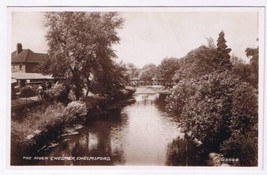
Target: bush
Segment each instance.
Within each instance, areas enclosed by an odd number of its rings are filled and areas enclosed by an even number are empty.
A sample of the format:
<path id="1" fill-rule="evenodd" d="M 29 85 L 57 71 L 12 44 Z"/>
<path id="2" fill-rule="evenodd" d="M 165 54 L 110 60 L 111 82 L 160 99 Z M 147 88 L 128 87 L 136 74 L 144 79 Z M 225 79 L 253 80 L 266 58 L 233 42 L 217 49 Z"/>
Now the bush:
<path id="1" fill-rule="evenodd" d="M 227 140 L 225 140 L 221 146 L 221 150 L 226 156 L 231 157 L 239 158 L 242 165 L 251 166 L 257 166 L 258 134 L 258 114 L 257 91 L 250 84 L 246 83 L 242 83 L 238 86 L 237 86 L 233 94 L 232 116 L 229 124 L 229 128 L 232 134 Z"/>
<path id="2" fill-rule="evenodd" d="M 11 134 L 12 142 L 21 143 L 32 142 L 30 135 L 33 137 L 37 134 L 35 133 L 40 131 L 44 133 L 48 132 L 51 128 L 57 128 L 58 126 L 63 127 L 73 121 L 80 119 L 84 120 L 87 112 L 86 104 L 82 102 L 78 101 L 70 102 L 66 108 L 62 103 L 55 103 L 51 105 L 46 106 L 42 106 L 30 111 L 23 116 L 24 120 L 22 122 L 14 121 L 11 122 Z"/>
<path id="3" fill-rule="evenodd" d="M 64 110 L 64 116 L 66 116 L 66 118 L 73 120 L 69 117 L 75 117 L 73 116 L 79 117 L 83 117 L 87 114 L 88 110 L 86 104 L 84 102 L 80 101 L 72 101 L 74 102 L 70 102 Z"/>
<path id="4" fill-rule="evenodd" d="M 69 93 L 69 89 L 66 85 L 62 84 L 56 84 L 51 88 L 49 89 L 44 91 L 44 96 L 46 100 L 50 101 L 54 101 L 56 100 L 62 102 L 66 104 L 71 100 L 68 99 Z"/>
<path id="5" fill-rule="evenodd" d="M 235 92 L 234 90 L 233 95 L 232 116 L 230 126 L 231 130 L 240 130 L 241 133 L 246 133 L 252 130 L 253 130 L 254 126 L 258 123 L 258 99 L 257 90 L 247 83 L 241 83 L 240 85 L 236 87 Z"/>
<path id="6" fill-rule="evenodd" d="M 167 155 L 167 160 L 166 164 L 170 166 L 192 166 L 199 165 L 201 161 L 198 153 L 197 148 L 190 139 L 186 137 L 184 138 L 179 138 L 179 137 L 175 139 L 170 143 L 168 144 Z"/>
<path id="7" fill-rule="evenodd" d="M 107 101 L 106 103 L 107 100 L 108 102 L 107 97 L 98 95 L 94 95 L 96 96 L 89 96 L 83 97 L 81 101 L 83 101 L 86 105 L 87 109 L 90 110 L 94 108 L 100 107 L 104 105 L 106 105 Z"/>
<path id="8" fill-rule="evenodd" d="M 62 84 L 54 84 L 56 85 L 51 88 L 47 90 L 46 89 L 46 94 L 50 96 L 51 98 L 55 98 L 59 96 L 60 96 L 61 93 L 65 90 L 65 86 Z"/>
<path id="9" fill-rule="evenodd" d="M 187 81 L 185 80 L 180 81 L 175 87 L 174 85 L 172 93 L 169 97 L 166 98 L 167 105 L 166 106 L 167 110 L 176 115 L 179 116 L 183 110 L 185 104 L 187 103 L 188 99 L 196 93 L 196 91 L 195 87 L 197 86 L 196 84 L 198 83 L 197 80 L 191 79 Z"/>
<path id="10" fill-rule="evenodd" d="M 195 95 L 191 96 L 185 105 L 181 114 L 182 122 L 183 126 L 187 132 L 191 131 L 193 136 L 202 142 L 212 151 L 218 151 L 220 143 L 224 140 L 229 137 L 228 123 L 231 117 L 232 97 L 232 93 L 238 81 L 238 79 L 230 74 L 229 72 L 217 73 L 216 72 L 211 74 L 206 75 L 199 79 L 199 83 L 196 84 L 196 90 Z"/>
<path id="11" fill-rule="evenodd" d="M 55 103 L 57 104 L 53 104 L 46 107 L 39 107 L 25 114 L 26 115 L 21 117 L 25 119 L 22 122 L 14 121 L 11 122 L 11 138 L 17 142 L 22 143 L 28 141 L 27 136 L 32 135 L 38 130 L 46 132 L 48 127 L 49 126 L 53 125 L 64 118 L 63 117 L 62 111 L 63 111 L 65 107 L 61 104 L 59 103 Z"/>
<path id="12" fill-rule="evenodd" d="M 230 138 L 224 141 L 221 145 L 220 149 L 224 157 L 233 158 L 238 158 L 241 165 L 244 166 L 257 166 L 258 164 L 258 147 L 257 126 L 255 126 L 254 130 L 252 130 L 246 133 L 242 133 L 238 130 L 233 131 Z"/>
<path id="13" fill-rule="evenodd" d="M 167 100 L 168 104 L 167 105 L 169 110 L 176 114 L 180 121 L 182 129 L 186 132 L 191 134 L 191 137 L 201 141 L 208 152 L 218 152 L 222 151 L 226 156 L 239 158 L 242 165 L 255 165 L 257 157 L 257 131 L 258 115 L 257 102 L 257 90 L 249 84 L 241 81 L 236 75 L 229 71 L 223 72 L 214 72 L 203 76 L 194 80 L 182 81 L 174 87 L 173 92 Z M 247 153 L 250 148 L 251 152 Z"/>
<path id="14" fill-rule="evenodd" d="M 26 86 L 22 88 L 21 91 L 20 97 L 31 97 L 36 95 L 36 93 L 30 86 Z"/>

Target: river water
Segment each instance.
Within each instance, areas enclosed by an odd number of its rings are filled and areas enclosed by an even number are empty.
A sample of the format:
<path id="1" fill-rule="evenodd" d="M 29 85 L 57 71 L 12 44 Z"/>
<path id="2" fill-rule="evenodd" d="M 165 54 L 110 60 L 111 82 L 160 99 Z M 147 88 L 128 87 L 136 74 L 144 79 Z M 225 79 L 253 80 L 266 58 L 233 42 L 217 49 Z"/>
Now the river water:
<path id="1" fill-rule="evenodd" d="M 157 165 L 155 166 L 167 165 L 168 159 L 168 150 L 171 144 L 177 137 L 183 138 L 183 133 L 181 133 L 175 118 L 163 111 L 155 101 L 158 97 L 158 93 L 149 92 L 143 93 L 138 90 L 134 97 L 136 101 L 134 103 L 121 108 L 110 111 L 107 114 L 99 116 L 94 121 L 90 121 L 82 127 L 75 127 L 77 128 L 61 136 L 55 141 L 48 145 L 32 158 L 36 160 L 41 159 L 40 161 L 36 161 L 36 165 Z"/>

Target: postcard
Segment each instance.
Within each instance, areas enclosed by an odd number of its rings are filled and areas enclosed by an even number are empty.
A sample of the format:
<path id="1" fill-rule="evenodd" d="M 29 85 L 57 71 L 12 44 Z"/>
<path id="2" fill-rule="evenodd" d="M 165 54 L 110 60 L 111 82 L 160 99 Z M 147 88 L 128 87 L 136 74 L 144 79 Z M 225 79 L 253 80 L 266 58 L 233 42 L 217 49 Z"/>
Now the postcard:
<path id="1" fill-rule="evenodd" d="M 7 7 L 8 34 L 7 39 L 8 88 L 8 99 L 9 109 L 7 118 L 8 130 L 6 162 L 8 169 L 13 170 L 41 168 L 45 170 L 51 169 L 122 170 L 142 169 L 147 170 L 208 170 L 258 171 L 263 168 L 264 96 L 265 14 L 265 8 L 260 6 L 222 7 L 206 6 L 202 7 L 156 6 L 93 7 L 87 6 L 77 7 L 14 7 Z"/>

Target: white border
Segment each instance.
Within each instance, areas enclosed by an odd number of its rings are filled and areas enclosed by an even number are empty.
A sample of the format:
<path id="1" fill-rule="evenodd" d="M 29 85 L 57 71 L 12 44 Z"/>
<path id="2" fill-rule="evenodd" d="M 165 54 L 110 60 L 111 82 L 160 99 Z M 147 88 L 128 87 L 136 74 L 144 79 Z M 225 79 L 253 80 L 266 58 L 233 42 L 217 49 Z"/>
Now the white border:
<path id="1" fill-rule="evenodd" d="M 30 167 L 32 166 L 16 167 L 9 167 L 9 160 L 3 155 L 9 155 L 9 139 L 7 139 L 6 143 L 0 144 L 1 153 L 0 160 L 1 164 L 0 169 L 3 174 L 52 174 L 56 173 L 73 174 L 73 173 L 88 174 L 88 172 L 95 174 L 127 174 L 176 174 L 177 172 L 185 174 L 193 174 L 197 173 L 214 174 L 214 173 L 221 174 L 240 174 L 264 174 L 266 170 L 266 152 L 263 148 L 266 144 L 263 139 L 267 129 L 262 126 L 266 126 L 266 118 L 264 121 L 263 113 L 266 114 L 266 109 L 264 109 L 265 100 L 267 96 L 264 90 L 265 84 L 267 80 L 266 76 L 260 76 L 259 101 L 259 130 L 264 131 L 259 133 L 259 156 L 263 155 L 263 159 L 259 159 L 259 167 L 253 168 L 226 168 L 209 167 L 178 167 L 136 166 L 91 167 L 87 166 L 77 166 L 73 167 L 63 166 L 40 166 Z M 3 86 L 0 86 L 0 92 L 4 92 L 1 96 L 1 111 L 4 111 L 2 115 L 1 129 L 6 132 L 0 132 L 2 138 L 10 137 L 10 124 L 9 120 L 10 112 L 10 102 L 9 95 L 5 95 L 10 93 L 10 80 L 9 76 L 10 64 L 10 57 L 8 53 L 10 53 L 10 32 L 8 32 L 8 27 L 10 9 L 18 9 L 16 8 L 7 8 L 7 6 L 47 6 L 53 10 L 57 9 L 62 11 L 62 8 L 55 8 L 50 6 L 65 6 L 64 9 L 78 10 L 82 8 L 83 10 L 94 9 L 89 7 L 90 6 L 171 6 L 234 6 L 262 6 L 266 7 L 266 1 L 249 1 L 243 0 L 233 2 L 229 1 L 216 2 L 212 1 L 203 1 L 206 3 L 201 3 L 198 1 L 166 1 L 147 1 L 143 2 L 137 1 L 131 2 L 127 1 L 127 3 L 118 0 L 108 1 L 87 1 L 81 1 L 78 5 L 76 0 L 66 0 L 62 3 L 49 1 L 12 0 L 7 3 L 1 2 L 0 17 L 1 37 L 2 41 L 1 44 L 0 53 L 4 64 L 0 64 L 1 68 L 0 81 L 5 82 Z M 259 38 L 260 58 L 265 58 L 266 53 L 261 51 L 266 50 L 266 37 L 265 33 L 266 27 L 266 16 L 265 11 L 261 11 L 259 16 L 260 24 Z M 264 75 L 264 67 L 266 67 L 266 62 L 264 59 L 260 59 L 259 66 L 260 75 Z M 20 10 L 33 10 L 39 11 L 48 9 L 43 7 L 35 8 L 20 8 Z M 97 7 L 96 11 L 110 10 L 110 8 L 104 7 L 105 8 Z M 65 7 L 67 6 L 86 6 L 86 8 L 81 7 L 77 8 Z M 136 11 L 136 8 L 123 8 L 129 11 Z M 167 9 L 172 10 L 176 9 L 172 7 L 164 7 L 164 11 Z M 219 10 L 223 7 L 215 7 L 214 10 Z M 162 11 L 160 7 L 152 9 Z M 142 7 L 142 10 L 147 9 L 151 11 L 151 8 L 146 8 Z M 113 9 L 118 10 L 123 9 L 114 7 Z M 191 8 L 183 8 L 183 10 L 187 10 Z M 230 8 L 229 11 L 236 9 L 234 8 Z M 263 162 L 265 166 L 261 166 Z M 247 8 L 241 8 L 245 10 Z M 198 8 L 203 9 L 203 7 Z"/>

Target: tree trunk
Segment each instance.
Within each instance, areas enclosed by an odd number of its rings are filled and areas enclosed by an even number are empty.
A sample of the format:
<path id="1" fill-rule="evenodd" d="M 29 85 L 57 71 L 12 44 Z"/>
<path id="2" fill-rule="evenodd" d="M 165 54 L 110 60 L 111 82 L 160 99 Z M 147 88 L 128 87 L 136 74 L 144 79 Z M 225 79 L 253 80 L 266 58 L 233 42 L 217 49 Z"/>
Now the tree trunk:
<path id="1" fill-rule="evenodd" d="M 87 85 L 86 95 L 87 97 L 90 91 L 90 81 L 88 77 L 87 79 L 87 81 L 86 85 Z"/>
<path id="2" fill-rule="evenodd" d="M 75 86 L 74 88 L 74 92 L 76 97 L 76 100 L 80 100 L 79 99 L 82 95 L 82 86 L 80 84 L 79 80 L 80 80 L 78 75 L 76 74 L 78 73 L 74 73 L 73 76 L 72 80 Z"/>

